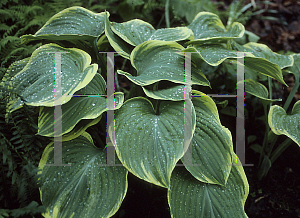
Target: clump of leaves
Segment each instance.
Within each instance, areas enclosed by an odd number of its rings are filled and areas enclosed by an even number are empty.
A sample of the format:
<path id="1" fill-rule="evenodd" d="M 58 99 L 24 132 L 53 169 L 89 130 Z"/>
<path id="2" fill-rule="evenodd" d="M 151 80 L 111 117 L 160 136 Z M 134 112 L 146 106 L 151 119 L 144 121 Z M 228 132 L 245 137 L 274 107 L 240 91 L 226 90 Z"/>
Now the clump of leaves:
<path id="1" fill-rule="evenodd" d="M 150 23 L 137 19 L 121 23 L 109 21 L 109 12 L 95 13 L 81 7 L 70 7 L 53 16 L 36 34 L 22 36 L 22 42 L 26 43 L 37 40 L 47 40 L 43 45 L 34 51 L 31 57 L 12 64 L 6 74 L 8 79 L 2 82 L 9 91 L 8 112 L 14 112 L 27 105 L 39 107 L 38 124 L 38 134 L 53 139 L 45 148 L 39 163 L 42 201 L 46 208 L 45 217 L 92 217 L 96 216 L 111 217 L 117 212 L 126 194 L 128 185 L 127 178 L 128 171 L 139 178 L 168 190 L 168 201 L 171 215 L 175 217 L 210 217 L 214 216 L 227 217 L 246 217 L 244 206 L 250 189 L 242 165 L 234 152 L 231 132 L 221 124 L 217 107 L 212 98 L 198 90 L 212 85 L 208 79 L 210 75 L 225 69 L 233 75 L 236 71 L 233 66 L 244 66 L 246 79 L 237 83 L 238 91 L 244 93 L 241 83 L 245 84 L 245 91 L 263 100 L 268 118 L 271 130 L 276 134 L 285 134 L 299 145 L 299 137 L 290 124 L 294 120 L 299 130 L 299 102 L 295 104 L 291 115 L 286 115 L 281 107 L 270 105 L 278 100 L 270 97 L 265 86 L 258 81 L 259 75 L 275 79 L 284 84 L 281 70 L 286 68 L 297 73 L 296 55 L 280 55 L 273 52 L 265 45 L 253 42 L 239 44 L 236 40 L 244 36 L 245 30 L 241 23 L 233 22 L 226 28 L 217 15 L 209 12 L 199 12 L 188 26 L 182 27 L 155 29 Z M 106 139 L 107 146 L 95 147 L 93 137 L 88 132 L 88 128 L 99 123 L 107 124 Z M 114 78 L 116 73 L 126 77 L 133 83 L 131 94 L 124 97 L 123 93 L 114 90 Z M 114 69 L 114 53 L 101 52 L 112 49 L 123 58 L 129 60 L 132 67 L 129 72 Z M 245 52 L 244 63 L 239 61 L 241 57 L 236 52 Z M 266 148 L 264 143 L 260 152 L 265 156 Z M 107 120 L 101 118 L 106 112 Z M 139 89 L 144 92 L 134 92 Z"/>

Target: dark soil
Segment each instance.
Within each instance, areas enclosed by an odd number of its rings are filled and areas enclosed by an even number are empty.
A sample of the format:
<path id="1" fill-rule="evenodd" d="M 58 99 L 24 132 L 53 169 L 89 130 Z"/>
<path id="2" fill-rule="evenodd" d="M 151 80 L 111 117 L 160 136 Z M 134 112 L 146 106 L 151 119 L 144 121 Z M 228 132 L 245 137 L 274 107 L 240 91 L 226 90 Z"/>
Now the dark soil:
<path id="1" fill-rule="evenodd" d="M 258 7 L 271 11 L 272 10 L 274 11 L 272 13 L 266 12 L 250 20 L 246 25 L 246 29 L 261 37 L 260 42 L 265 44 L 269 46 L 273 51 L 277 52 L 281 50 L 288 51 L 292 51 L 298 53 L 300 52 L 300 1 L 294 0 L 280 0 L 274 1 L 274 0 L 270 2 L 269 0 L 270 4 L 258 4 Z M 271 20 L 265 19 L 262 17 L 271 17 L 278 18 L 278 20 Z"/>
<path id="2" fill-rule="evenodd" d="M 300 151 L 299 147 L 295 144 L 293 144 L 274 162 L 267 176 L 260 181 L 257 178 L 257 171 L 256 167 L 244 167 L 250 187 L 249 195 L 245 207 L 245 211 L 250 218 L 272 217 L 289 218 L 300 217 L 300 179 L 299 175 L 300 171 L 300 165 L 299 161 Z M 249 163 L 258 163 L 258 155 L 253 153 L 251 158 L 249 158 Z M 250 148 L 247 152 L 251 153 Z"/>

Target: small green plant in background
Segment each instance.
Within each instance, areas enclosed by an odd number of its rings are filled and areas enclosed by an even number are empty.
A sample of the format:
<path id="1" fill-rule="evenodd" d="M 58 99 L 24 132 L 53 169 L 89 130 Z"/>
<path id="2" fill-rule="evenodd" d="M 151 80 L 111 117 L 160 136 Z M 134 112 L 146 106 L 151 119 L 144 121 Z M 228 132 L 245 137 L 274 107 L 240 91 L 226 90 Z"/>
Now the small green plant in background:
<path id="1" fill-rule="evenodd" d="M 265 126 L 275 133 L 286 135 L 299 145 L 299 123 L 300 117 L 299 101 L 295 104 L 291 115 L 286 115 L 284 108 L 269 105 L 276 100 L 271 98 L 271 85 L 268 91 L 263 84 L 259 83 L 259 78 L 264 77 L 272 78 L 284 84 L 282 70 L 288 70 L 297 76 L 300 72 L 296 62 L 298 55 L 280 55 L 273 52 L 265 45 L 254 42 L 244 44 L 239 41 L 245 34 L 244 25 L 235 21 L 225 27 L 218 16 L 209 12 L 199 12 L 188 26 L 157 29 L 147 22 L 137 19 L 119 23 L 109 21 L 109 12 L 95 13 L 81 7 L 72 7 L 62 11 L 51 18 L 35 35 L 22 35 L 22 43 L 28 43 L 37 40 L 44 40 L 42 45 L 33 52 L 31 57 L 15 62 L 10 66 L 1 83 L 5 94 L 6 106 L 9 113 L 16 112 L 29 105 L 38 108 L 38 135 L 52 139 L 56 135 L 54 131 L 54 109 L 55 105 L 53 94 L 54 55 L 48 55 L 49 52 L 70 52 L 62 55 L 61 61 L 62 75 L 62 157 L 63 163 L 72 166 L 47 166 L 54 163 L 54 141 L 50 142 L 45 148 L 39 164 L 41 170 L 39 177 L 41 200 L 46 210 L 44 217 L 110 217 L 117 212 L 126 194 L 128 171 L 139 178 L 168 190 L 168 201 L 172 217 L 247 217 L 244 206 L 249 190 L 247 179 L 241 164 L 237 164 L 230 131 L 221 124 L 217 107 L 213 99 L 202 92 L 206 87 L 219 88 L 214 86 L 216 81 L 211 80 L 214 75 L 226 70 L 231 81 L 236 73 L 236 51 L 248 52 L 245 58 L 245 91 L 263 100 L 268 121 Z M 128 73 L 121 66 L 117 66 L 117 73 L 126 77 L 132 82 L 130 93 L 125 95 L 117 89 L 115 93 L 115 141 L 113 137 L 113 126 L 109 132 L 116 150 L 116 163 L 123 166 L 106 166 L 105 142 L 98 138 L 101 132 L 89 134 L 89 127 L 96 125 L 104 126 L 101 130 L 105 135 L 105 114 L 107 109 L 106 90 L 106 56 L 100 52 L 117 51 L 122 58 L 130 61 L 131 66 Z M 192 165 L 186 163 L 184 145 L 184 127 L 185 95 L 184 88 L 186 84 L 184 68 L 185 58 L 184 53 L 193 52 L 191 61 L 192 87 L 192 127 L 191 131 Z M 267 129 L 266 140 L 261 148 L 264 159 L 268 142 L 272 143 L 276 138 Z M 80 95 L 100 95 L 94 98 Z M 99 141 L 100 146 L 96 147 L 93 141 Z M 175 167 L 177 163 L 183 163 L 184 166 Z M 230 90 L 235 91 L 235 86 Z"/>
<path id="2" fill-rule="evenodd" d="M 284 69 L 282 72 L 286 74 L 290 73 L 294 75 L 295 79 L 295 84 L 293 88 L 285 102 L 283 108 L 277 105 L 273 105 L 273 102 L 278 100 L 272 100 L 272 93 L 274 86 L 270 78 L 268 80 L 269 91 L 264 87 L 259 84 L 262 87 L 258 95 L 258 87 L 250 88 L 249 93 L 260 98 L 264 109 L 265 128 L 265 132 L 264 139 L 262 145 L 256 144 L 251 145 L 252 149 L 260 154 L 258 166 L 258 178 L 261 179 L 266 176 L 273 163 L 293 142 L 300 146 L 299 140 L 300 138 L 300 131 L 299 111 L 300 101 L 297 101 L 293 106 L 291 111 L 287 110 L 291 107 L 292 100 L 299 87 L 300 73 L 300 54 L 292 54 L 294 61 L 293 65 Z M 282 143 L 278 143 L 279 140 L 278 135 L 284 135 L 288 137 Z"/>

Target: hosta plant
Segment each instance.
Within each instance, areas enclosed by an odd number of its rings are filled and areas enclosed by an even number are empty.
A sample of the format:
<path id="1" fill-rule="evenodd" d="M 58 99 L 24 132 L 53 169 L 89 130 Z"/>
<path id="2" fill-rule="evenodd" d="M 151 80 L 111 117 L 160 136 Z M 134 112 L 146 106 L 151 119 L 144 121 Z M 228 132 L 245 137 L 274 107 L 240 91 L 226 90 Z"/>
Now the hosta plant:
<path id="1" fill-rule="evenodd" d="M 168 190 L 168 203 L 172 217 L 247 217 L 244 206 L 250 188 L 242 165 L 234 151 L 231 132 L 221 124 L 215 100 L 200 91 L 204 86 L 212 87 L 208 77 L 224 68 L 235 74 L 233 66 L 238 64 L 236 51 L 250 52 L 245 54 L 246 91 L 269 101 L 265 87 L 256 80 L 258 74 L 273 78 L 284 84 L 281 69 L 293 66 L 294 57 L 275 54 L 267 46 L 253 42 L 243 45 L 237 43 L 237 39 L 243 37 L 245 29 L 241 23 L 234 22 L 226 29 L 217 15 L 201 11 L 187 27 L 155 29 L 150 23 L 136 19 L 121 23 L 110 22 L 108 12 L 94 13 L 81 7 L 71 7 L 55 15 L 35 34 L 22 36 L 22 43 L 38 40 L 44 44 L 34 51 L 30 57 L 12 64 L 4 77 L 2 84 L 10 95 L 7 104 L 8 113 L 17 110 L 24 104 L 39 107 L 38 134 L 43 136 L 53 138 L 53 142 L 46 146 L 40 161 L 41 184 L 40 193 L 42 203 L 47 209 L 44 217 L 111 217 L 117 212 L 126 196 L 128 171 L 139 178 Z M 292 122 L 299 126 L 299 103 L 294 106 L 293 115 L 286 115 L 283 109 L 274 105 L 269 114 L 269 122 L 273 131 L 277 134 L 286 134 L 299 144 L 299 133 L 284 122 Z M 115 77 L 116 82 L 121 75 L 132 82 L 130 92 L 124 89 L 120 92 L 117 81 L 112 109 L 107 84 Z M 55 58 L 56 53 L 60 53 L 61 81 L 61 95 L 58 102 L 54 94 L 57 65 Z M 114 65 L 110 52 L 130 62 L 130 67 L 116 66 L 116 72 L 106 68 Z M 61 108 L 61 131 L 55 130 L 55 111 L 57 107 Z M 108 150 L 112 146 L 115 150 L 114 163 L 108 163 Z M 106 126 L 106 117 L 114 109 L 113 123 Z M 87 133 L 95 125 L 103 126 L 101 132 Z M 56 165 L 59 151 L 61 151 L 61 163 Z M 55 150 L 61 141 L 61 150 Z"/>

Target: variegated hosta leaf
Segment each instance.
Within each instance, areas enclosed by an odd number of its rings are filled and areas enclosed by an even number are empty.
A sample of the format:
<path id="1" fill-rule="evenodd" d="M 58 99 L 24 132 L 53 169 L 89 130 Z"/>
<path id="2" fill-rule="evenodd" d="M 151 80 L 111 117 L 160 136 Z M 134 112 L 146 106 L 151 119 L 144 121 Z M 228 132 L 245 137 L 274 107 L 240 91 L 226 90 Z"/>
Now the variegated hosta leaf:
<path id="1" fill-rule="evenodd" d="M 110 23 L 108 18 L 109 14 L 107 13 L 105 17 L 105 34 L 110 44 L 114 49 L 117 52 L 123 57 L 127 59 L 130 59 L 130 55 L 134 47 L 129 44 L 112 31 L 111 26 L 112 24 Z"/>
<path id="2" fill-rule="evenodd" d="M 87 128 L 96 124 L 101 120 L 102 116 L 101 114 L 100 116 L 94 119 L 90 120 L 84 119 L 85 120 L 80 120 L 76 125 L 70 132 L 63 135 L 62 137 L 62 141 L 69 141 L 74 139 L 81 135 Z M 54 140 L 55 140 L 55 138 L 51 138 Z"/>
<path id="3" fill-rule="evenodd" d="M 186 40 L 192 38 L 193 38 L 193 33 L 189 28 L 185 27 L 177 27 L 173 28 L 162 28 L 155 31 L 154 34 L 147 40 L 154 40 L 171 41 L 179 41 Z"/>
<path id="4" fill-rule="evenodd" d="M 250 79 L 247 79 L 243 81 L 239 81 L 238 84 L 244 82 L 245 90 L 246 92 L 259 98 L 267 102 L 271 102 L 280 101 L 283 99 L 269 99 L 269 93 L 266 87 L 262 84 L 254 80 Z"/>
<path id="5" fill-rule="evenodd" d="M 104 32 L 105 12 L 99 13 L 95 13 L 84 8 L 79 6 L 75 6 L 65 9 L 58 13 L 48 20 L 44 26 L 38 31 L 33 35 L 25 35 L 21 37 L 22 43 L 26 43 L 30 41 L 35 40 L 47 39 L 52 41 L 57 40 L 86 40 L 90 41 L 95 39 L 101 35 Z"/>
<path id="6" fill-rule="evenodd" d="M 230 131 L 221 124 L 219 117 L 217 108 L 213 100 L 208 96 L 203 93 L 196 91 L 192 91 L 192 100 L 196 113 L 196 126 L 191 145 L 191 150 L 192 154 L 190 159 L 189 156 L 185 156 L 181 159 L 188 171 L 197 179 L 206 183 L 225 185 L 229 176 L 231 170 L 233 149 L 232 138 Z"/>
<path id="7" fill-rule="evenodd" d="M 245 30 L 243 25 L 241 23 L 235 22 L 232 24 L 228 30 L 226 30 L 222 22 L 219 17 L 215 14 L 208 12 L 201 12 L 196 15 L 196 16 L 192 22 L 188 27 L 189 28 L 193 31 L 194 35 L 194 41 L 189 42 L 192 43 L 196 41 L 205 41 L 209 40 L 222 39 L 220 40 L 226 39 L 239 38 L 243 36 Z"/>
<path id="8" fill-rule="evenodd" d="M 204 45 L 195 43 L 192 47 L 189 47 L 182 51 L 191 52 L 198 52 L 202 59 L 209 64 L 213 66 L 217 66 L 227 59 L 232 58 L 243 58 L 237 55 L 237 51 L 235 51 L 228 49 L 225 44 Z M 256 57 L 250 53 L 245 53 L 244 65 L 264 75 L 268 76 L 277 80 L 286 85 L 283 79 L 282 72 L 279 66 L 275 64 L 264 58 Z"/>
<path id="9" fill-rule="evenodd" d="M 176 84 L 166 81 L 161 81 L 151 85 L 142 87 L 144 91 L 147 96 L 154 99 L 165 100 L 179 101 L 185 99 L 185 86 L 183 85 Z M 157 90 L 154 90 L 154 86 L 156 86 L 157 84 L 158 86 Z"/>
<path id="10" fill-rule="evenodd" d="M 138 19 L 134 19 L 123 23 L 118 23 L 112 22 L 111 27 L 112 31 L 125 41 L 131 45 L 136 46 L 146 41 L 151 40 L 174 41 L 185 40 L 193 36 L 193 32 L 189 28 L 185 27 L 167 28 L 157 29 L 156 31 L 152 25 L 144 21 Z"/>
<path id="11" fill-rule="evenodd" d="M 269 126 L 274 133 L 278 135 L 285 135 L 291 139 L 297 144 L 300 146 L 300 100 L 294 104 L 292 111 L 290 115 L 287 115 L 285 110 L 281 107 L 277 105 L 275 105 L 271 106 L 268 117 Z"/>
<path id="12" fill-rule="evenodd" d="M 257 81 L 267 81 L 268 79 L 269 78 L 265 75 L 260 73 L 256 70 L 244 65 L 245 80 L 246 79 L 251 79 Z M 238 63 L 240 65 L 237 60 L 239 59 L 231 59 L 233 58 L 225 60 L 222 64 L 222 67 L 225 67 L 225 70 L 233 76 L 236 77 L 237 73 L 237 67 Z M 283 75 L 283 71 L 282 69 L 282 73 Z"/>
<path id="13" fill-rule="evenodd" d="M 294 64 L 291 70 L 292 70 L 292 72 L 295 76 L 295 77 L 299 79 L 300 77 L 300 54 L 294 54 L 293 56 L 294 60 Z"/>
<path id="14" fill-rule="evenodd" d="M 249 42 L 259 42 L 257 41 L 261 38 L 260 37 L 253 33 L 249 31 L 245 30 L 245 31 L 244 35 L 240 38 L 238 38 L 234 39 L 234 41 L 242 45 L 243 45 Z"/>
<path id="15" fill-rule="evenodd" d="M 244 45 L 240 45 L 232 40 L 232 45 L 235 50 L 242 52 L 250 52 L 253 56 L 266 59 L 271 62 L 271 63 L 276 64 L 282 69 L 286 67 L 291 66 L 294 64 L 292 55 L 283 55 L 273 52 L 269 47 L 265 45 L 260 43 L 250 42 Z"/>
<path id="16" fill-rule="evenodd" d="M 158 112 L 155 112 L 153 107 L 149 100 L 141 97 L 137 97 L 126 101 L 122 107 L 116 112 L 115 119 L 115 124 L 116 152 L 120 160 L 127 169 L 136 176 L 151 183 L 164 187 L 169 187 L 171 174 L 177 162 L 184 155 L 184 130 L 185 114 L 184 101 L 177 102 L 167 101 L 161 101 Z M 192 120 L 191 131 L 194 132 L 195 126 L 195 112 L 193 107 L 191 113 Z"/>
<path id="17" fill-rule="evenodd" d="M 41 135 L 51 137 L 63 135 L 71 131 L 80 120 L 85 119 L 94 119 L 98 117 L 107 110 L 107 104 L 105 96 L 106 88 L 106 84 L 104 80 L 100 74 L 96 74 L 94 78 L 87 86 L 80 90 L 76 92 L 70 101 L 65 104 L 61 106 L 62 112 L 62 132 L 54 132 L 54 107 L 41 107 L 39 115 L 38 124 L 39 129 L 38 134 Z M 115 93 L 115 109 L 119 109 L 123 103 L 124 99 L 123 93 Z"/>
<path id="18" fill-rule="evenodd" d="M 197 43 L 196 43 L 191 46 L 183 50 L 183 51 L 188 52 L 197 52 L 205 62 L 209 64 L 209 65 L 216 66 L 220 65 L 222 62 L 229 58 L 237 58 L 237 56 L 236 52 L 228 49 L 225 44 L 217 44 L 205 45 Z"/>
<path id="19" fill-rule="evenodd" d="M 152 25 L 151 24 L 139 19 L 134 19 L 129 21 L 121 23 L 111 22 L 111 27 L 112 31 L 126 42 L 132 45 L 132 46 L 136 46 L 148 40 L 151 36 L 156 31 Z"/>
<path id="20" fill-rule="evenodd" d="M 91 64 L 91 59 L 90 55 L 83 51 L 75 48 L 64 48 L 58 45 L 52 43 L 41 46 L 33 52 L 27 65 L 17 74 L 11 79 L 13 88 L 12 91 L 22 96 L 28 105 L 37 106 L 55 106 L 54 96 L 55 82 L 54 80 L 55 76 L 55 56 L 54 52 L 69 52 L 61 54 L 61 68 L 62 80 L 61 84 L 62 90 L 62 95 L 67 96 L 62 98 L 61 103 L 63 104 L 67 103 L 71 98 L 72 94 L 86 86 L 93 78 L 96 73 L 98 68 L 97 64 Z M 11 103 L 11 111 L 15 110 L 15 109 L 24 103 L 19 99 Z"/>
<path id="21" fill-rule="evenodd" d="M 289 67 L 290 68 L 285 69 L 288 75 L 288 73 L 290 73 L 294 74 L 295 78 L 295 84 L 297 87 L 297 81 L 300 82 L 299 79 L 300 81 L 300 54 L 293 54 L 292 57 L 293 55 L 294 62 L 293 66 Z"/>
<path id="22" fill-rule="evenodd" d="M 266 59 L 257 57 L 245 57 L 244 62 L 245 66 L 249 67 L 249 68 L 258 72 L 262 74 L 270 77 L 275 79 L 283 84 L 287 86 L 287 85 L 283 79 L 282 71 L 278 65 L 273 63 Z"/>
<path id="23" fill-rule="evenodd" d="M 98 166 L 106 164 L 106 152 L 94 146 L 91 141 L 91 136 L 85 132 L 76 139 L 62 143 L 62 164 L 71 164 L 71 166 L 48 166 L 44 164 L 54 164 L 54 145 L 52 141 L 45 149 L 39 164 L 41 170 L 41 186 L 40 190 L 42 203 L 46 207 L 46 211 L 43 215 L 50 218 L 71 218 L 110 217 L 117 212 L 126 194 L 128 185 L 127 180 L 128 171 L 122 166 Z"/>
<path id="24" fill-rule="evenodd" d="M 183 168 L 176 167 L 173 172 L 171 178 L 171 184 L 168 193 L 168 200 L 172 218 L 209 217 L 248 217 L 244 211 L 244 205 L 249 192 L 249 186 L 241 162 L 240 165 L 233 165 L 226 186 L 204 183 L 196 179 L 187 171 Z"/>
<path id="25" fill-rule="evenodd" d="M 137 72 L 137 76 L 133 76 L 128 73 L 118 70 L 118 73 L 126 76 L 130 80 L 138 85 L 142 86 L 146 86 L 162 80 L 167 80 L 176 83 L 185 84 L 185 67 L 184 69 L 185 58 L 184 53 L 179 52 L 184 49 L 181 45 L 175 42 L 168 42 L 155 40 L 151 40 L 143 43 L 138 46 L 132 51 L 130 59 L 131 59 L 131 64 L 136 68 Z M 191 70 L 192 80 L 192 84 L 196 84 L 200 85 L 209 86 L 209 82 L 204 75 L 200 69 L 197 62 L 202 60 L 196 57 L 191 60 L 192 65 Z"/>

